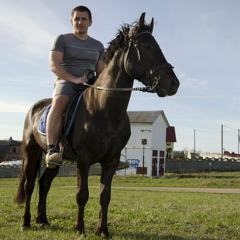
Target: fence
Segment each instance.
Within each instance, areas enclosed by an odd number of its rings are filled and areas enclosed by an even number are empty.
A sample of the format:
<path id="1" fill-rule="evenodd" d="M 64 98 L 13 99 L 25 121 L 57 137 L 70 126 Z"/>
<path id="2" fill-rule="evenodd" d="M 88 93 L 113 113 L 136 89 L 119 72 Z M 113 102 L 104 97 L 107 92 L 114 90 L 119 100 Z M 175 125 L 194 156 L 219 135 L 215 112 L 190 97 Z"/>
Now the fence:
<path id="1" fill-rule="evenodd" d="M 0 168 L 0 178 L 14 178 L 18 177 L 21 167 L 20 168 L 14 167 L 3 167 L 5 168 Z M 64 166 L 65 165 L 61 166 L 59 171 L 58 176 L 76 176 L 76 166 L 74 165 L 68 165 Z M 100 175 L 101 171 L 100 165 L 99 164 L 95 164 L 90 167 L 89 175 Z M 45 169 L 45 165 L 42 165 L 41 168 L 40 174 L 42 174 L 43 173 Z"/>
<path id="2" fill-rule="evenodd" d="M 209 159 L 205 158 L 207 159 L 190 159 L 178 160 L 166 159 L 166 172 L 182 172 L 201 171 L 240 171 L 240 160 L 232 159 Z"/>
<path id="3" fill-rule="evenodd" d="M 165 172 L 187 172 L 210 171 L 240 171 L 240 160 L 232 159 L 190 159 L 178 160 L 166 159 L 165 166 Z M 18 177 L 21 168 L 8 167 L 0 168 L 0 178 L 14 178 Z M 58 176 L 76 176 L 76 166 L 74 165 L 61 166 L 59 171 Z M 95 164 L 90 167 L 89 175 L 100 175 L 101 169 L 99 164 Z M 45 169 L 45 165 L 42 165 L 40 173 L 43 173 Z"/>

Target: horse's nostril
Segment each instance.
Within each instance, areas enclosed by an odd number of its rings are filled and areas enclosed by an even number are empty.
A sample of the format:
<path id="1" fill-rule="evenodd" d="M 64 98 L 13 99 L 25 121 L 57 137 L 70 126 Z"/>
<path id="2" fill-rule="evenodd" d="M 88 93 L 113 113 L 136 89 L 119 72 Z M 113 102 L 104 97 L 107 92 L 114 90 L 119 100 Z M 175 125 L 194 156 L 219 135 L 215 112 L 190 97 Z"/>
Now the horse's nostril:
<path id="1" fill-rule="evenodd" d="M 177 87 L 178 85 L 178 80 L 175 78 L 173 78 L 171 82 L 171 87 Z"/>
<path id="2" fill-rule="evenodd" d="M 171 87 L 174 87 L 175 85 L 175 81 L 173 77 L 171 80 L 170 86 L 171 84 Z"/>

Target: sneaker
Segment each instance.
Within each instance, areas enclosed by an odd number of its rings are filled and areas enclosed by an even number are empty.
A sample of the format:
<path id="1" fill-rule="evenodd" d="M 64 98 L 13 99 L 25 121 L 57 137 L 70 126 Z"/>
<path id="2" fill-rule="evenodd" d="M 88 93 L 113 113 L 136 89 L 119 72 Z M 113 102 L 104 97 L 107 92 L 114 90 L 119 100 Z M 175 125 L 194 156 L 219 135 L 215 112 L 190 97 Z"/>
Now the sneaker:
<path id="1" fill-rule="evenodd" d="M 57 151 L 54 149 L 49 149 L 47 153 L 45 158 L 46 162 L 47 169 L 48 168 L 55 168 L 61 165 L 62 161 L 62 157 L 61 153 Z"/>
<path id="2" fill-rule="evenodd" d="M 120 161 L 118 166 L 117 169 L 118 170 L 120 170 L 128 168 L 130 166 L 129 162 L 124 162 Z"/>

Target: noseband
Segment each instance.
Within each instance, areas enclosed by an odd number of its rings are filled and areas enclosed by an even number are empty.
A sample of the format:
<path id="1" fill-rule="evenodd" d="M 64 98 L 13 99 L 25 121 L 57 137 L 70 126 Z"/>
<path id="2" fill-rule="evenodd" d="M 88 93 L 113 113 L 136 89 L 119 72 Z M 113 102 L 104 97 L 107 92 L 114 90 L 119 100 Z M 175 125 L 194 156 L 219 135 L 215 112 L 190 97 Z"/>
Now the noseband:
<path id="1" fill-rule="evenodd" d="M 167 63 L 164 63 L 155 68 L 151 68 L 149 71 L 148 78 L 151 79 L 152 77 L 153 81 L 152 86 L 147 86 L 146 88 L 150 89 L 147 91 L 150 92 L 155 92 L 155 88 L 156 88 L 158 84 L 161 85 L 160 82 L 161 76 L 158 74 L 157 76 L 155 72 L 158 70 L 161 70 L 167 68 L 173 68 L 171 69 L 175 68 L 170 64 L 166 62 Z"/>

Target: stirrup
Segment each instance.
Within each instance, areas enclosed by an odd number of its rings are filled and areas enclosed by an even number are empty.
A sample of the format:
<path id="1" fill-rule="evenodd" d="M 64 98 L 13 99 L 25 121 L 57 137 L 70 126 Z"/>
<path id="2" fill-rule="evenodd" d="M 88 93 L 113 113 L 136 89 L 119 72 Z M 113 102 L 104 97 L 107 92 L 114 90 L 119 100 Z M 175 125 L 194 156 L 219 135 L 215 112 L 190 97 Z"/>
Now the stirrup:
<path id="1" fill-rule="evenodd" d="M 54 149 L 49 149 L 46 155 L 45 159 L 47 168 L 55 168 L 62 165 L 62 154 L 57 151 L 54 151 Z M 55 160 L 54 158 L 54 154 L 56 154 L 55 156 Z"/>

